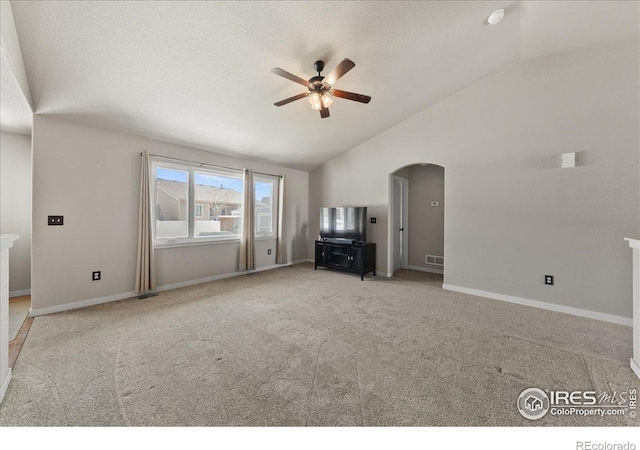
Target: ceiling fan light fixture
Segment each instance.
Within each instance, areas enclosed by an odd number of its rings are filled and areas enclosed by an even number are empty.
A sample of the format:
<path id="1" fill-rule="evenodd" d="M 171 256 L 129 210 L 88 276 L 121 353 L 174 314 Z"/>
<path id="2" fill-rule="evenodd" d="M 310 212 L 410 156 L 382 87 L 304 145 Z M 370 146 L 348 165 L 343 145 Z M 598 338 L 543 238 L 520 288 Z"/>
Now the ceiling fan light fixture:
<path id="1" fill-rule="evenodd" d="M 316 92 L 309 96 L 309 101 L 311 105 L 314 110 L 320 110 L 321 108 L 321 99 L 320 95 Z"/>
<path id="2" fill-rule="evenodd" d="M 323 96 L 322 94 L 322 102 L 325 108 L 329 108 L 333 102 L 333 100 L 328 94 L 324 94 Z"/>

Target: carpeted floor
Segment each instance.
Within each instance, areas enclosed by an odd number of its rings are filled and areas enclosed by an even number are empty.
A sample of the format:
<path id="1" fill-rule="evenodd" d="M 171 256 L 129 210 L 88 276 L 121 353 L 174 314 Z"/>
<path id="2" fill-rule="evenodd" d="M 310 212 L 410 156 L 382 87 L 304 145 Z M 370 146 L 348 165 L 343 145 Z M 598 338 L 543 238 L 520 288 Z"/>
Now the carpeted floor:
<path id="1" fill-rule="evenodd" d="M 354 275 L 326 270 L 314 271 L 312 265 L 304 264 L 171 291 L 142 301 L 134 299 L 36 318 L 15 368 L 14 376 L 0 410 L 0 425 L 278 425 L 301 426 L 349 425 L 353 426 L 494 425 L 637 425 L 639 420 L 626 417 L 545 417 L 535 423 L 522 418 L 516 408 L 516 399 L 524 388 L 624 391 L 640 386 L 629 368 L 631 328 L 442 290 L 442 277 L 407 270 L 390 279 L 367 277 L 363 283 Z"/>

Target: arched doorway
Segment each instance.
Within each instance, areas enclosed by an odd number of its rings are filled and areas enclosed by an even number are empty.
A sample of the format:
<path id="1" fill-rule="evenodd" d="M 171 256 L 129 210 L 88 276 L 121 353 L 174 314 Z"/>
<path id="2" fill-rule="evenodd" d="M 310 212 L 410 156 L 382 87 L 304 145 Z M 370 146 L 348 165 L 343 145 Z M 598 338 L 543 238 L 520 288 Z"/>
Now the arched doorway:
<path id="1" fill-rule="evenodd" d="M 427 163 L 416 163 L 401 168 L 389 174 L 389 218 L 387 264 L 389 276 L 399 269 L 407 269 L 440 274 L 444 274 L 444 219 L 445 197 L 444 166 Z"/>

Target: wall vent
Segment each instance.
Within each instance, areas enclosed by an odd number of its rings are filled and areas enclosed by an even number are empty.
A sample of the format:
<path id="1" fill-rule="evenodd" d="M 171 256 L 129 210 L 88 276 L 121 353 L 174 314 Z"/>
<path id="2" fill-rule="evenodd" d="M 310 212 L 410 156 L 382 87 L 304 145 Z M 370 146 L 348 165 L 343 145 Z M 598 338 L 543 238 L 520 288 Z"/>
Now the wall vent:
<path id="1" fill-rule="evenodd" d="M 433 265 L 444 266 L 444 257 L 442 256 L 430 255 L 426 255 L 425 258 L 425 263 Z"/>

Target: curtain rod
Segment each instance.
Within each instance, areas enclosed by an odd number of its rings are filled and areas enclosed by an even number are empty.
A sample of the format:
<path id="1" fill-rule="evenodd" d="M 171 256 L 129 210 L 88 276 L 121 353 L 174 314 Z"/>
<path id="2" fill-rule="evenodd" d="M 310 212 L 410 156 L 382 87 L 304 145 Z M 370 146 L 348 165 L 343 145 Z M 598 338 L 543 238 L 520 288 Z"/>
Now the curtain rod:
<path id="1" fill-rule="evenodd" d="M 157 158 L 171 160 L 185 163 L 196 164 L 196 165 L 212 167 L 225 169 L 230 170 L 243 172 L 244 169 L 240 169 L 231 167 L 210 164 L 199 162 L 184 160 L 182 159 L 152 154 L 150 152 L 149 156 Z M 282 175 L 277 175 L 266 173 L 254 171 L 255 174 L 270 176 L 282 178 Z M 141 151 L 141 157 L 143 154 Z"/>

